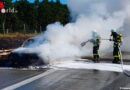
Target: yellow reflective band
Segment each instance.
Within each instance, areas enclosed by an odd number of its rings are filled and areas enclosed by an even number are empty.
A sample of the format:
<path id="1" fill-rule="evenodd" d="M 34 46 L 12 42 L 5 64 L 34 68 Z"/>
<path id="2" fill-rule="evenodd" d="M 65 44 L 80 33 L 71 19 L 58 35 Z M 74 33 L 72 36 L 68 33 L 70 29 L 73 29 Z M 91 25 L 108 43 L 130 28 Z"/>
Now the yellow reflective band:
<path id="1" fill-rule="evenodd" d="M 118 56 L 113 56 L 116 57 L 120 57 Z"/>
<path id="2" fill-rule="evenodd" d="M 98 54 L 92 54 L 95 55 L 100 55 Z"/>

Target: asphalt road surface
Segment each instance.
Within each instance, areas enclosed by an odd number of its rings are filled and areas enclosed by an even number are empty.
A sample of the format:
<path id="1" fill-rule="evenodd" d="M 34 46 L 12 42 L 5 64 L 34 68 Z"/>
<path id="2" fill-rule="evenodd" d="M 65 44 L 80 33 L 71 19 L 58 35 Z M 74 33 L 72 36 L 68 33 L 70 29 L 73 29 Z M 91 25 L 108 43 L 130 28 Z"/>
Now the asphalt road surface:
<path id="1" fill-rule="evenodd" d="M 124 87 L 130 88 L 130 78 L 123 75 L 122 73 L 105 71 L 91 70 L 85 70 L 81 69 L 77 70 L 73 69 L 67 69 L 59 70 L 51 69 L 47 70 L 47 71 L 43 69 L 44 70 L 16 70 L 10 69 L 12 70 L 7 70 L 1 69 L 0 72 L 0 89 L 7 90 L 13 90 L 11 89 L 20 90 L 119 90 Z"/>
<path id="2" fill-rule="evenodd" d="M 94 70 L 80 69 L 58 68 L 48 69 L 42 68 L 44 69 L 36 70 L 30 70 L 12 69 L 0 69 L 0 89 L 3 90 L 123 90 L 125 89 L 130 90 L 130 77 L 125 76 L 125 75 L 120 72 L 104 71 Z"/>
<path id="3" fill-rule="evenodd" d="M 42 73 L 46 71 L 46 69 L 44 70 L 27 70 L 13 69 L 0 69 L 0 90 L 5 87 L 15 84 L 21 81 L 25 80 L 29 78 L 37 75 Z"/>

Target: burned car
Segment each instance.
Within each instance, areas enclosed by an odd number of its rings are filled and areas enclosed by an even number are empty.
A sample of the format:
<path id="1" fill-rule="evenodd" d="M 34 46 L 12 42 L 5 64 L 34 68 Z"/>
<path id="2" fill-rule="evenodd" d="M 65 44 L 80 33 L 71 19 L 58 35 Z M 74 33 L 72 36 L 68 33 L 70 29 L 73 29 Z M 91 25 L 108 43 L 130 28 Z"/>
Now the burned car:
<path id="1" fill-rule="evenodd" d="M 13 50 L 9 56 L 9 63 L 8 61 L 7 66 L 12 67 L 23 67 L 34 66 L 38 66 L 48 64 L 48 62 L 45 62 L 42 57 L 40 57 L 39 53 L 35 48 L 44 43 L 45 42 L 47 41 L 43 39 L 41 39 L 41 36 L 36 36 L 38 37 L 34 37 L 30 38 L 24 42 L 20 48 Z"/>

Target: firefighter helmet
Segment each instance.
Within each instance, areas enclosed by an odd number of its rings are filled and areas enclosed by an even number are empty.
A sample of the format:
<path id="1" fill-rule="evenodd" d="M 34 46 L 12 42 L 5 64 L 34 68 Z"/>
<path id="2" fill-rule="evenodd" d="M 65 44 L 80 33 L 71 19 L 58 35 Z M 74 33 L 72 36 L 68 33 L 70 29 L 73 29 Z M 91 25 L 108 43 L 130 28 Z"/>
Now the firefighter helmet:
<path id="1" fill-rule="evenodd" d="M 111 32 L 117 32 L 113 29 L 111 29 Z"/>

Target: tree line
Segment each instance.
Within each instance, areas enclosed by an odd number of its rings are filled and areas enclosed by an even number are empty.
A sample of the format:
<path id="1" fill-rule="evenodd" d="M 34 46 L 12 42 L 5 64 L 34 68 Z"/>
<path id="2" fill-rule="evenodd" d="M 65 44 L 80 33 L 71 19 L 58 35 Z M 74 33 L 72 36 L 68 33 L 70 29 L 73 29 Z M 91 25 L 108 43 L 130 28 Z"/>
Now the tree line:
<path id="1" fill-rule="evenodd" d="M 57 21 L 61 22 L 63 25 L 69 22 L 69 11 L 66 5 L 61 4 L 59 0 L 56 1 L 58 2 L 49 1 L 48 3 L 48 0 L 44 0 L 41 2 L 38 1 L 40 0 L 35 0 L 35 2 L 33 3 L 31 3 L 26 0 L 19 0 L 15 2 L 12 3 L 12 0 L 0 0 L 4 2 L 5 9 L 9 11 L 8 12 L 4 14 L 0 13 L 0 33 L 7 33 L 5 32 L 14 33 L 14 32 L 29 33 L 40 32 L 46 30 L 46 26 L 51 23 L 53 23 Z"/>

